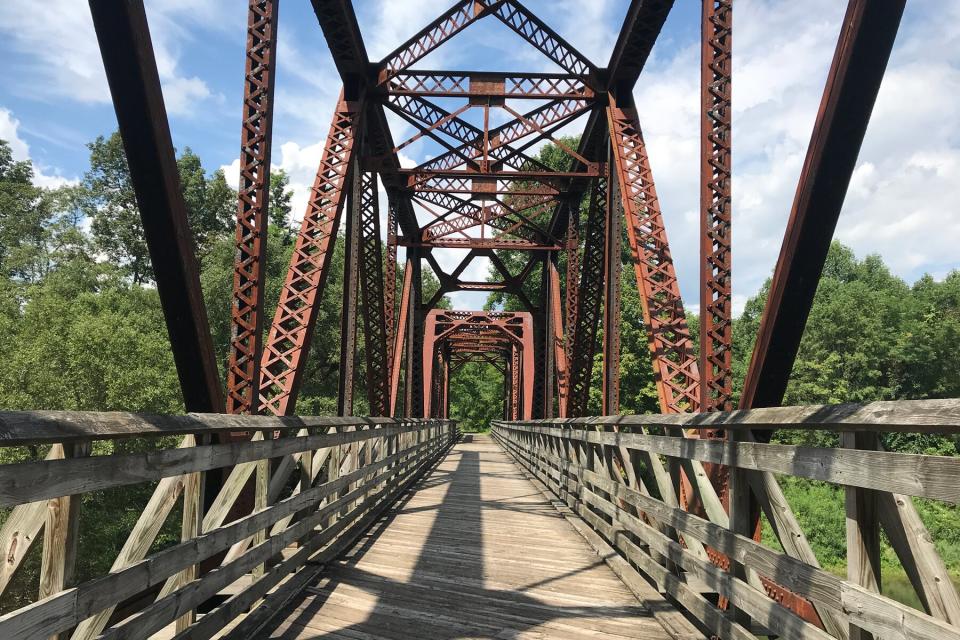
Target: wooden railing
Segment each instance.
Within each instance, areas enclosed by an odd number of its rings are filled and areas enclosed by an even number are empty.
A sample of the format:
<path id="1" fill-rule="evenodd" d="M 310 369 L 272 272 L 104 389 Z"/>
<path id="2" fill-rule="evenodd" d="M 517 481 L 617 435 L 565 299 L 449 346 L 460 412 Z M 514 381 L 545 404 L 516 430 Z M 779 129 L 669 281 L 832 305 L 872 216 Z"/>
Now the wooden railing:
<path id="1" fill-rule="evenodd" d="M 0 412 L 0 447 L 30 447 L 37 456 L 49 447 L 47 458 L 0 465 L 0 507 L 9 510 L 0 533 L 3 556 L 0 593 L 7 587 L 42 530 L 42 560 L 38 601 L 0 617 L 0 638 L 146 638 L 163 629 L 175 632 L 177 638 L 209 638 L 231 625 L 230 638 L 253 638 L 264 617 L 320 572 L 321 566 L 347 548 L 458 437 L 454 422 L 442 420 L 398 420 L 374 418 L 286 418 L 215 415 L 157 416 L 111 413 L 37 412 Z M 78 531 L 82 494 L 153 481 L 157 486 L 108 574 L 75 585 L 74 570 L 79 555 L 99 551 L 83 548 Z M 182 542 L 149 554 L 159 531 L 182 495 Z M 204 475 L 215 469 L 224 469 L 218 492 L 210 489 L 204 510 Z M 238 441 L 215 445 L 218 433 L 249 433 Z M 137 446 L 109 446 L 131 438 L 140 439 Z M 237 618 L 265 599 L 266 603 L 237 623 Z"/>
<path id="2" fill-rule="evenodd" d="M 913 497 L 960 504 L 960 457 L 883 452 L 879 433 L 960 434 L 960 399 L 829 406 L 793 407 L 705 414 L 633 416 L 493 423 L 493 436 L 544 488 L 559 498 L 558 504 L 625 582 L 643 580 L 657 586 L 700 620 L 706 630 L 721 637 L 745 639 L 766 633 L 786 638 L 874 638 L 911 640 L 960 638 L 960 597 L 914 505 Z M 821 568 L 815 557 L 794 557 L 753 540 L 749 501 L 752 492 L 785 550 L 797 549 L 787 538 L 805 536 L 788 502 L 765 499 L 758 478 L 763 474 L 780 474 L 844 486 L 848 575 L 846 580 Z M 914 587 L 925 612 L 879 594 L 881 528 Z M 767 444 L 753 434 L 786 429 L 838 432 L 839 448 Z M 681 476 L 689 480 L 705 518 L 681 509 L 677 494 Z M 730 487 L 721 501 L 702 465 L 727 465 Z M 813 620 L 798 615 L 781 594 L 792 592 L 812 607 Z M 726 429 L 727 440 L 699 440 L 687 429 Z M 729 571 L 716 567 L 718 554 L 727 561 Z"/>

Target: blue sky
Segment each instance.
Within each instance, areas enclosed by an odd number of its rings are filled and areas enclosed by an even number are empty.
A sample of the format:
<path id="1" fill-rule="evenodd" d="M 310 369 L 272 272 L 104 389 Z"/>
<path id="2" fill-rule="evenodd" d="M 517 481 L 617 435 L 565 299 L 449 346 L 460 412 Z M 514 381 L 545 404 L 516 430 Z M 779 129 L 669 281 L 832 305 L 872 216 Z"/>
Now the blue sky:
<path id="1" fill-rule="evenodd" d="M 910 0 L 836 235 L 860 254 L 879 252 L 897 274 L 911 281 L 928 271 L 939 278 L 960 265 L 956 248 L 960 243 L 960 30 L 960 0 Z M 739 307 L 769 275 L 779 247 L 846 2 L 839 0 L 737 0 L 734 24 L 734 296 Z M 29 4 L 0 3 L 0 50 L 9 64 L 0 103 L 0 136 L 12 142 L 16 157 L 32 159 L 42 185 L 77 180 L 88 163 L 84 144 L 116 127 L 86 2 L 75 0 L 37 0 Z M 193 148 L 210 170 L 223 166 L 236 177 L 247 2 L 240 0 L 145 0 L 176 146 Z M 684 297 L 695 311 L 697 298 L 699 1 L 678 0 L 635 93 Z M 308 0 L 282 0 L 273 162 L 291 173 L 296 215 L 301 215 L 340 84 Z M 550 63 L 492 18 L 476 24 L 416 66 L 423 68 L 553 71 Z M 531 0 L 525 3 L 599 66 L 605 64 L 627 8 L 626 0 Z M 382 57 L 451 4 L 452 0 L 357 0 L 355 4 L 370 57 Z M 409 162 L 421 162 L 437 151 L 426 142 L 404 149 Z M 482 294 L 458 294 L 456 306 L 470 309 L 482 305 Z M 442 264 L 455 265 L 461 255 L 451 249 L 440 254 Z M 394 120 L 394 138 L 401 141 L 410 131 Z M 481 261 L 467 277 L 482 278 L 486 267 Z"/>

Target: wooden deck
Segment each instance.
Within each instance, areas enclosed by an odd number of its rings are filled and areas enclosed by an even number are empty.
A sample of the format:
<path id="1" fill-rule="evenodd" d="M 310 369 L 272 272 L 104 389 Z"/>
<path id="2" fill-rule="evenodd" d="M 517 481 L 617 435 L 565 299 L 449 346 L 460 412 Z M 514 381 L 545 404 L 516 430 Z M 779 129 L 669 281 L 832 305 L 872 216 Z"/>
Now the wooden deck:
<path id="1" fill-rule="evenodd" d="M 366 640 L 413 638 L 451 639 L 458 638 L 592 638 L 599 639 L 642 638 L 652 640 L 671 637 L 651 614 L 651 608 L 667 605 L 656 596 L 647 604 L 641 603 L 497 445 L 486 436 L 466 437 L 397 507 L 364 537 L 345 558 L 325 571 L 321 581 L 307 588 L 275 620 L 270 637 L 288 640 L 311 638 Z"/>

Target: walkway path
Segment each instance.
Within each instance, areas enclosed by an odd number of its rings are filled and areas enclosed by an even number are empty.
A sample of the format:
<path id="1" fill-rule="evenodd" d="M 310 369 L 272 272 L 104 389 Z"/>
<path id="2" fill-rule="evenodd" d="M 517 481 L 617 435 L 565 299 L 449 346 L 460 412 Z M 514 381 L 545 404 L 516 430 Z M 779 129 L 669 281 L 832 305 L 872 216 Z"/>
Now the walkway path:
<path id="1" fill-rule="evenodd" d="M 314 638 L 365 640 L 420 638 L 439 639 L 495 638 L 500 639 L 597 639 L 642 638 L 652 640 L 671 637 L 495 443 L 486 436 L 467 436 L 412 493 L 342 560 L 325 572 L 322 581 L 304 591 L 278 619 L 272 637 L 288 640 Z"/>

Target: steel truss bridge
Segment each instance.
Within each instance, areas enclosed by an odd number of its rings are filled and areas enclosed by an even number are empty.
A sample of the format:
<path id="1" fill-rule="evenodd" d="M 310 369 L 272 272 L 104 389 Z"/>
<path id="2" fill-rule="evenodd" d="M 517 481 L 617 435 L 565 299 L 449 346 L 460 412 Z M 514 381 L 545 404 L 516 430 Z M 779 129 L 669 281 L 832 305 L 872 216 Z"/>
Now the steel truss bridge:
<path id="1" fill-rule="evenodd" d="M 699 350 L 690 335 L 633 91 L 674 1 L 632 0 L 609 61 L 598 67 L 517 0 L 461 0 L 382 60 L 370 60 L 349 0 L 311 0 L 343 85 L 274 317 L 265 318 L 264 287 L 279 0 L 249 0 L 231 344 L 224 395 L 206 316 L 143 0 L 89 0 L 188 414 L 172 416 L 69 412 L 1 412 L 0 445 L 47 451 L 46 458 L 1 466 L 0 595 L 14 582 L 32 547 L 42 556 L 38 600 L 0 616 L 0 638 L 374 638 L 705 638 L 960 638 L 960 596 L 912 499 L 960 502 L 960 465 L 956 458 L 884 452 L 881 432 L 959 433 L 960 400 L 938 400 L 809 407 L 779 407 L 906 1 L 849 0 L 739 404 L 733 407 L 731 360 L 731 172 L 732 0 L 702 1 Z M 345 244 L 338 417 L 298 417 L 295 411 L 336 242 Z M 151 481 L 157 486 L 107 575 L 80 582 L 75 570 L 84 550 L 80 495 Z M 480 20 L 497 21 L 553 62 L 556 73 L 422 70 L 417 63 Z M 619 415 L 620 275 L 623 238 L 628 243 L 662 412 L 654 415 Z M 842 578 L 822 569 L 777 479 L 785 475 L 841 485 L 845 492 L 848 573 Z M 462 436 L 449 417 L 451 376 L 467 362 L 487 362 L 504 374 L 503 420 L 493 422 L 491 436 Z M 917 609 L 881 595 L 881 534 L 902 564 L 920 603 Z M 437 307 L 443 296 L 456 291 L 497 291 L 516 297 L 521 311 L 449 311 Z M 771 444 L 777 429 L 819 429 L 840 434 L 836 449 Z M 400 165 L 400 151 L 426 139 L 441 152 L 413 168 Z M 175 508 L 181 515 L 181 540 L 157 551 L 156 536 Z M 601 417 L 587 416 L 595 355 L 601 353 Z M 361 365 L 370 417 L 353 418 L 355 369 Z M 488 258 L 498 279 L 478 283 L 463 277 L 471 262 Z M 560 171 L 537 160 L 534 149 L 552 142 L 567 159 Z M 93 444 L 132 438 L 153 444 L 95 455 Z M 443 270 L 433 250 L 460 249 L 465 257 L 451 272 Z M 414 136 L 397 141 L 388 126 L 388 114 L 412 126 Z M 780 548 L 760 544 L 761 516 L 770 524 Z M 424 266 L 436 273 L 439 291 L 423 291 Z M 580 130 L 575 148 L 559 137 Z"/>

